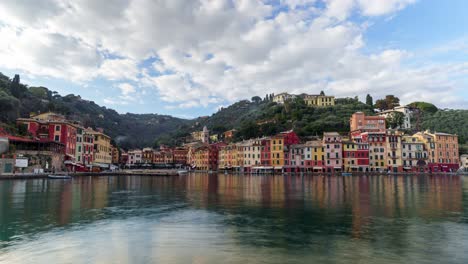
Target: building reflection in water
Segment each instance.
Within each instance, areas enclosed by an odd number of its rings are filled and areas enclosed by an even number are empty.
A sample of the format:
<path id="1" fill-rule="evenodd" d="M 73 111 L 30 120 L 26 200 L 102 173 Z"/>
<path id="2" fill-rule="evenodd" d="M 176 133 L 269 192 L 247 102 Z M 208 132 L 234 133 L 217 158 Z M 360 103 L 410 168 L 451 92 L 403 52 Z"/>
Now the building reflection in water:
<path id="1" fill-rule="evenodd" d="M 282 243 L 287 244 L 291 241 L 281 241 L 283 233 L 297 232 L 300 239 L 312 239 L 315 232 L 327 232 L 334 235 L 348 235 L 356 239 L 376 237 L 375 225 L 386 225 L 396 228 L 406 228 L 407 219 L 415 218 L 432 221 L 449 217 L 458 217 L 463 214 L 463 183 L 468 188 L 461 178 L 456 176 L 424 176 L 402 177 L 387 176 L 375 177 L 364 176 L 360 177 L 284 176 L 246 176 L 218 174 L 196 174 L 178 177 L 89 177 L 77 178 L 70 181 L 31 180 L 25 181 L 0 181 L 0 241 L 8 241 L 19 234 L 37 233 L 58 226 L 64 226 L 76 222 L 88 222 L 115 217 L 144 216 L 184 208 L 209 210 L 221 214 L 229 216 L 224 224 L 231 228 L 233 235 L 243 239 L 239 229 L 254 227 L 259 230 L 256 234 L 260 236 L 274 236 Z M 387 222 L 381 219 L 394 219 Z"/>

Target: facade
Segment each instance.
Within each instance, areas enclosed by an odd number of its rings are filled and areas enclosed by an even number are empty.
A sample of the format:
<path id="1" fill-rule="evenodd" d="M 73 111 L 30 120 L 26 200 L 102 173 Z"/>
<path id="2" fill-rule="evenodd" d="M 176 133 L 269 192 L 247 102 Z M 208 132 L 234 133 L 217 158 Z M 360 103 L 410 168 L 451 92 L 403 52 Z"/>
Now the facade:
<path id="1" fill-rule="evenodd" d="M 81 141 L 82 150 L 81 154 L 82 156 L 81 160 L 83 165 L 87 168 L 91 167 L 92 164 L 94 160 L 94 136 L 91 132 L 93 131 L 90 129 L 84 129 L 82 135 L 82 143 Z"/>
<path id="2" fill-rule="evenodd" d="M 271 139 L 269 138 L 262 138 L 261 141 L 261 165 L 264 167 L 270 167 L 272 166 L 271 157 Z"/>
<path id="3" fill-rule="evenodd" d="M 204 126 L 202 131 L 196 131 L 191 133 L 192 137 L 194 141 L 199 141 L 203 143 L 208 144 L 210 138 L 209 131 L 206 126 Z"/>
<path id="4" fill-rule="evenodd" d="M 128 152 L 122 151 L 120 156 L 119 163 L 120 164 L 127 164 L 128 162 L 129 157 Z"/>
<path id="5" fill-rule="evenodd" d="M 287 155 L 284 156 L 286 157 L 285 162 L 284 171 L 289 172 L 304 172 L 305 170 L 305 154 L 304 156 L 305 149 L 305 145 L 303 144 L 294 144 L 289 147 Z"/>
<path id="6" fill-rule="evenodd" d="M 194 153 L 195 159 L 195 165 L 196 169 L 200 170 L 215 171 L 218 169 L 218 161 L 219 149 L 225 146 L 222 144 L 213 144 L 209 145 L 204 145 L 196 149 Z"/>
<path id="7" fill-rule="evenodd" d="M 310 141 L 306 142 L 305 147 L 306 147 L 305 154 L 307 159 L 305 164 L 309 167 L 311 167 L 313 172 L 322 172 L 326 170 L 325 161 L 325 149 L 322 141 L 318 140 L 314 140 L 316 141 Z M 309 153 L 310 155 L 310 160 L 309 157 Z"/>
<path id="8" fill-rule="evenodd" d="M 430 172 L 453 172 L 458 170 L 460 158 L 459 157 L 458 141 L 458 137 L 459 136 L 445 133 L 431 133 L 428 131 L 423 132 L 419 132 L 413 135 L 425 143 L 426 149 L 428 150 L 429 162 L 428 166 Z"/>
<path id="9" fill-rule="evenodd" d="M 401 127 L 397 127 L 394 129 L 411 129 L 411 115 L 412 113 L 410 109 L 406 106 L 400 106 L 396 107 L 391 110 L 381 111 L 383 112 L 378 113 L 378 115 L 383 117 L 386 118 L 391 114 L 395 112 L 399 112 L 403 114 L 404 115 L 404 119 L 403 124 Z"/>
<path id="10" fill-rule="evenodd" d="M 362 137 L 359 135 L 355 137 L 351 140 L 357 145 L 357 154 L 356 152 L 357 157 L 358 171 L 362 171 L 364 172 L 369 171 L 369 145 L 367 142 L 363 142 Z"/>
<path id="11" fill-rule="evenodd" d="M 147 164 L 152 164 L 153 162 L 154 150 L 151 148 L 143 148 L 142 153 L 142 163 Z"/>
<path id="12" fill-rule="evenodd" d="M 359 171 L 358 156 L 358 143 L 356 143 L 352 141 L 343 141 L 343 161 L 344 171 L 347 172 L 355 171 Z"/>
<path id="13" fill-rule="evenodd" d="M 111 138 L 105 134 L 101 132 L 97 131 L 89 131 L 90 134 L 94 136 L 94 149 L 93 166 L 96 166 L 104 169 L 105 168 L 109 168 L 111 163 L 112 163 L 112 156 L 111 143 L 110 145 Z"/>
<path id="14" fill-rule="evenodd" d="M 280 104 L 284 104 L 285 102 L 293 99 L 297 97 L 296 95 L 285 93 L 281 93 L 273 96 L 273 102 Z"/>
<path id="15" fill-rule="evenodd" d="M 334 106 L 335 104 L 335 97 L 333 96 L 327 96 L 323 94 L 324 95 L 304 95 L 303 98 L 306 105 L 309 106 L 317 107 Z"/>
<path id="16" fill-rule="evenodd" d="M 326 162 L 325 164 L 327 172 L 337 171 L 341 171 L 343 166 L 342 159 L 342 137 L 336 132 L 325 132 L 323 135 L 323 143 L 325 151 L 325 158 Z"/>
<path id="17" fill-rule="evenodd" d="M 32 139 L 20 137 L 12 136 L 7 136 L 9 143 L 12 148 L 9 148 L 14 150 L 12 154 L 16 156 L 20 155 L 28 157 L 28 168 L 25 172 L 31 172 L 35 168 L 42 168 L 51 171 L 64 171 L 68 169 L 64 166 L 65 152 L 65 147 L 62 143 L 53 141 L 41 141 L 37 139 Z"/>
<path id="18" fill-rule="evenodd" d="M 138 149 L 133 149 L 135 150 L 129 150 L 127 154 L 128 154 L 127 166 L 131 166 L 140 165 L 142 162 L 142 154 L 143 156 L 142 150 Z"/>
<path id="19" fill-rule="evenodd" d="M 365 132 L 357 136 L 361 138 L 362 143 L 367 143 L 369 152 L 369 171 L 386 171 L 387 166 L 386 165 L 386 158 L 387 154 L 386 147 L 386 132 Z"/>
<path id="20" fill-rule="evenodd" d="M 365 113 L 361 112 L 357 112 L 352 115 L 352 116 L 350 120 L 350 130 L 351 132 L 355 131 L 366 132 L 381 132 L 386 130 L 386 128 L 385 117 L 381 116 L 366 116 Z"/>
<path id="21" fill-rule="evenodd" d="M 467 172 L 468 172 L 468 154 L 463 154 L 465 155 L 461 155 L 460 160 L 461 162 L 460 163 L 462 171 Z"/>
<path id="22" fill-rule="evenodd" d="M 114 164 L 119 164 L 120 159 L 120 155 L 118 147 L 111 145 L 111 154 L 112 158 L 111 163 Z"/>
<path id="23" fill-rule="evenodd" d="M 279 135 L 276 135 L 271 138 L 270 142 L 271 156 L 271 160 L 272 166 L 276 169 L 281 169 L 284 165 L 284 140 L 283 136 Z"/>
<path id="24" fill-rule="evenodd" d="M 402 136 L 402 150 L 403 170 L 406 171 L 424 172 L 427 171 L 427 167 L 429 159 L 428 153 L 425 146 L 424 142 L 417 137 L 411 136 Z"/>
<path id="25" fill-rule="evenodd" d="M 261 140 L 257 139 L 253 139 L 251 140 L 245 141 L 245 144 L 243 144 L 243 152 L 244 158 L 243 160 L 244 164 L 243 164 L 245 169 L 246 167 L 249 171 L 253 166 L 259 166 L 261 163 Z"/>
<path id="26" fill-rule="evenodd" d="M 177 165 L 187 165 L 187 158 L 188 150 L 187 148 L 179 147 L 177 148 L 175 148 L 173 152 L 174 156 L 174 163 Z"/>
<path id="27" fill-rule="evenodd" d="M 65 147 L 65 162 L 70 169 L 76 165 L 76 155 L 77 133 L 77 125 L 73 124 L 68 121 L 61 115 L 49 112 L 44 114 L 34 115 L 29 118 L 21 118 L 17 119 L 17 125 L 24 125 L 27 127 L 27 131 L 40 141 L 53 141 L 62 143 Z"/>
<path id="28" fill-rule="evenodd" d="M 403 172 L 402 147 L 402 137 L 403 133 L 399 131 L 395 130 L 387 130 L 386 135 L 386 149 L 387 153 L 386 158 L 387 167 L 388 171 L 395 172 Z"/>

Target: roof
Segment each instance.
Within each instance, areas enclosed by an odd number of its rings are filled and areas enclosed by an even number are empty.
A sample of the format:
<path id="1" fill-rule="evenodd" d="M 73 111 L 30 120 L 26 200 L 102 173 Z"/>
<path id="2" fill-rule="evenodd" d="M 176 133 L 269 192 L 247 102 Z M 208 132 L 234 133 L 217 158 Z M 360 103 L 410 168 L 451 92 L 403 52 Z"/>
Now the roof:
<path id="1" fill-rule="evenodd" d="M 320 147 L 324 146 L 323 145 L 322 141 L 315 140 L 317 141 L 308 141 L 306 142 L 306 146 Z"/>
<path id="2" fill-rule="evenodd" d="M 458 136 L 456 134 L 452 134 L 437 132 L 433 133 L 436 135 L 449 136 Z"/>
<path id="3" fill-rule="evenodd" d="M 332 136 L 340 136 L 338 132 L 325 132 L 323 133 L 325 137 L 325 135 Z"/>

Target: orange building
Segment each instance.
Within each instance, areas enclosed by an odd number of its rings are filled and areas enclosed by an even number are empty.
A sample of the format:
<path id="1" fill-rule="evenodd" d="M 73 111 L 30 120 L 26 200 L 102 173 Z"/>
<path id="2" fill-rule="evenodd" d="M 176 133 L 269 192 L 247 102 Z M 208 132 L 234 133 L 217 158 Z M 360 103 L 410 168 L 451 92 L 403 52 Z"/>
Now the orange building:
<path id="1" fill-rule="evenodd" d="M 151 148 L 144 148 L 142 151 L 142 163 L 150 164 L 153 163 L 154 150 Z"/>
<path id="2" fill-rule="evenodd" d="M 173 159 L 175 164 L 184 165 L 188 164 L 187 163 L 187 158 L 188 150 L 187 148 L 179 147 L 180 148 L 175 148 L 173 152 Z"/>
<path id="3" fill-rule="evenodd" d="M 386 128 L 385 117 L 379 116 L 366 116 L 365 113 L 361 112 L 357 112 L 352 115 L 352 116 L 350 120 L 350 131 L 354 131 L 359 130 L 362 132 L 381 132 L 386 130 Z"/>
<path id="4" fill-rule="evenodd" d="M 119 149 L 115 146 L 112 146 L 111 144 L 112 161 L 112 164 L 118 164 L 120 160 L 119 155 L 120 157 L 119 153 Z"/>
<path id="5" fill-rule="evenodd" d="M 431 133 L 428 131 L 423 132 L 419 132 L 413 135 L 425 143 L 426 149 L 428 151 L 429 161 L 428 167 L 431 172 L 444 172 L 457 171 L 459 167 L 459 162 L 460 160 L 459 155 L 458 136 L 456 135 L 444 133 Z"/>

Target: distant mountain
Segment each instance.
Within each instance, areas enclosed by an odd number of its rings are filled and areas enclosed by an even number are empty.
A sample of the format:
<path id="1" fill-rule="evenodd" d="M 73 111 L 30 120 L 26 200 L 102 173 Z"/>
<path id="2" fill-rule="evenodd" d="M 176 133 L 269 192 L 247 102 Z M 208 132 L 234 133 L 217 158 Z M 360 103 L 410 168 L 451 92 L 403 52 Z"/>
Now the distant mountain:
<path id="1" fill-rule="evenodd" d="M 258 98 L 253 102 L 246 100 L 240 101 L 219 110 L 210 116 L 202 117 L 192 120 L 176 118 L 171 116 L 154 114 L 119 114 L 115 110 L 100 106 L 77 95 L 72 94 L 63 96 L 44 87 L 29 87 L 19 82 L 19 76 L 12 79 L 0 74 L 0 121 L 6 124 L 7 128 L 14 129 L 14 123 L 17 117 L 26 117 L 33 113 L 53 111 L 63 114 L 70 119 L 80 121 L 83 125 L 95 128 L 100 127 L 116 141 L 120 147 L 127 149 L 138 147 L 153 146 L 162 144 L 175 145 L 183 143 L 189 133 L 201 129 L 206 125 L 213 135 L 235 128 L 239 131 L 236 135 L 238 140 L 254 137 L 273 135 L 281 131 L 292 129 L 302 137 L 312 137 L 321 134 L 326 131 L 349 132 L 349 118 L 355 111 L 361 111 L 370 115 L 374 114 L 373 107 L 361 102 L 356 98 L 337 98 L 335 106 L 317 108 L 305 106 L 304 101 L 299 98 L 281 105 L 272 102 L 269 96 L 264 99 Z M 420 110 L 417 119 L 413 120 L 413 124 L 417 124 L 421 130 L 429 129 L 434 131 L 458 134 L 460 144 L 465 144 L 468 139 L 468 110 L 441 110 L 429 103 L 421 102 L 416 102 L 410 105 Z M 461 151 L 468 152 L 468 146 L 464 145 Z"/>

